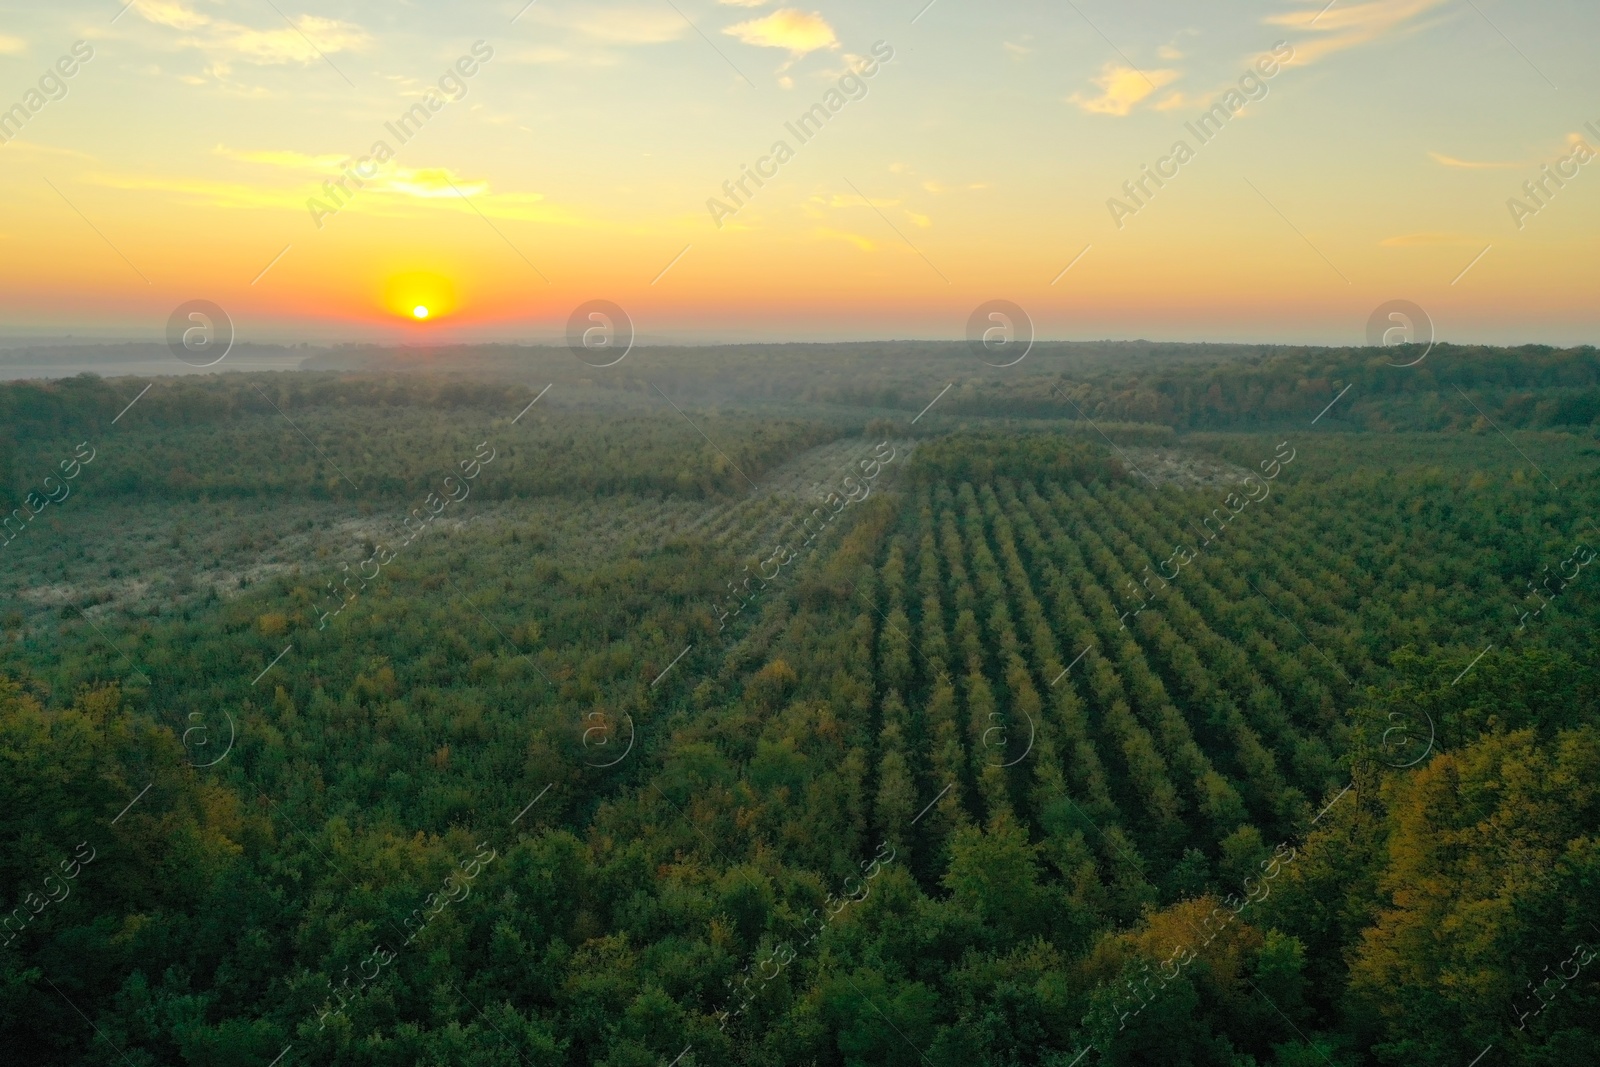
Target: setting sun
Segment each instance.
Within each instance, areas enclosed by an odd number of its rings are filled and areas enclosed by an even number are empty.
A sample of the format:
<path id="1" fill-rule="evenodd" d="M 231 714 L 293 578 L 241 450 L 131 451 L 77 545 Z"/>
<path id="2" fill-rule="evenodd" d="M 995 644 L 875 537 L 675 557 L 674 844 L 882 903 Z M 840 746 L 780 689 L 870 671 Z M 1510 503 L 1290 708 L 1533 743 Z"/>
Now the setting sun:
<path id="1" fill-rule="evenodd" d="M 444 321 L 451 318 L 459 307 L 455 283 L 442 274 L 426 271 L 402 271 L 390 275 L 383 280 L 381 294 L 377 294 L 383 308 L 390 314 L 415 323 Z"/>

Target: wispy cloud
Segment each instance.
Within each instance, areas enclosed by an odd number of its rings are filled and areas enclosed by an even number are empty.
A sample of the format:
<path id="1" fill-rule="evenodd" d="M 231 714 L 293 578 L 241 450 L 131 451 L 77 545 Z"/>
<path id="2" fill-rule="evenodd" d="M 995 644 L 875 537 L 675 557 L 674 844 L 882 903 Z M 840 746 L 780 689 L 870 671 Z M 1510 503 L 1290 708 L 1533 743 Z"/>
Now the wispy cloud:
<path id="1" fill-rule="evenodd" d="M 392 165 L 381 167 L 373 178 L 365 179 L 362 192 L 370 190 L 424 199 L 455 198 L 457 189 L 468 197 L 488 191 L 488 182 L 467 180 L 442 167 L 413 168 Z M 316 175 L 324 179 L 338 175 L 353 159 L 343 154 L 309 154 L 291 150 L 240 150 L 218 145 L 214 153 L 241 162 Z M 535 199 L 543 198 L 534 193 Z"/>
<path id="2" fill-rule="evenodd" d="M 1293 55 L 1282 66 L 1306 66 L 1332 54 L 1420 28 L 1419 17 L 1446 4 L 1450 0 L 1369 0 L 1365 3 L 1325 5 L 1324 0 L 1304 0 L 1309 5 L 1297 11 L 1266 16 L 1263 24 L 1292 28 Z M 1087 111 L 1124 117 L 1152 93 L 1179 77 L 1179 72 L 1161 70 L 1148 72 L 1148 81 L 1138 70 L 1116 63 L 1109 63 L 1095 82 L 1102 90 L 1099 96 L 1074 95 L 1069 100 Z M 1228 84 L 1212 90 L 1192 94 L 1174 90 L 1149 106 L 1161 112 L 1206 107 L 1234 85 Z M 1159 57 L 1173 61 L 1185 54 L 1175 43 L 1159 47 Z M 1244 59 L 1246 66 L 1257 57 L 1251 56 Z M 1437 157 L 1444 166 L 1446 157 Z"/>
<path id="3" fill-rule="evenodd" d="M 864 207 L 870 207 L 879 211 L 896 208 L 912 226 L 924 229 L 932 228 L 933 224 L 931 217 L 911 209 L 903 198 L 867 198 L 853 193 L 848 195 L 835 193 L 827 197 L 811 196 L 805 206 L 805 213 L 811 218 L 820 220 L 829 217 L 828 211 L 856 211 Z M 871 243 L 867 241 L 862 250 L 871 250 Z M 852 236 L 852 240 L 861 241 L 866 239 Z M 838 234 L 824 227 L 829 233 Z"/>
<path id="4" fill-rule="evenodd" d="M 241 150 L 219 145 L 213 150 L 215 154 L 237 161 L 271 166 L 281 168 L 325 172 L 351 160 L 348 155 L 335 154 L 311 155 L 290 150 Z"/>
<path id="5" fill-rule="evenodd" d="M 1519 162 L 1494 162 L 1461 160 L 1441 153 L 1431 151 L 1427 154 L 1436 162 L 1444 167 L 1474 170 L 1516 169 L 1527 165 Z"/>
<path id="6" fill-rule="evenodd" d="M 510 55 L 509 62 L 545 65 L 587 66 L 615 66 L 621 63 L 620 57 L 615 53 L 593 49 L 572 49 L 548 45 L 536 45 Z"/>
<path id="7" fill-rule="evenodd" d="M 840 46 L 836 33 L 820 13 L 806 13 L 797 9 L 781 9 L 763 18 L 746 21 L 726 28 L 723 33 L 735 37 L 747 45 L 787 49 L 796 58 L 820 49 L 835 49 Z"/>
<path id="8" fill-rule="evenodd" d="M 219 23 L 209 46 L 223 48 L 247 60 L 264 64 L 299 62 L 309 63 L 322 58 L 322 54 L 363 50 L 370 41 L 369 35 L 356 25 L 339 20 L 308 15 L 291 20 L 294 26 L 264 30 Z"/>
<path id="9" fill-rule="evenodd" d="M 1313 0 L 1300 11 L 1267 16 L 1263 21 L 1267 25 L 1287 27 L 1299 31 L 1294 40 L 1295 56 L 1284 65 L 1308 65 L 1337 52 L 1369 43 L 1399 32 L 1408 32 L 1417 28 L 1415 19 L 1446 4 L 1450 0 L 1369 0 L 1365 3 L 1338 3 L 1324 10 L 1320 0 Z"/>
<path id="10" fill-rule="evenodd" d="M 873 199 L 855 195 L 846 195 L 834 193 L 826 202 L 814 196 L 813 201 L 825 203 L 829 207 L 837 209 L 848 208 L 857 208 L 868 205 L 878 208 L 896 207 L 903 202 L 899 199 Z"/>
<path id="11" fill-rule="evenodd" d="M 1223 90 L 1219 90 L 1206 94 L 1191 96 L 1181 91 L 1174 91 L 1169 93 L 1160 100 L 1151 105 L 1155 110 L 1164 112 L 1174 110 L 1203 108 L 1209 105 L 1212 99 Z"/>
<path id="12" fill-rule="evenodd" d="M 271 189 L 238 183 L 160 175 L 114 173 L 89 173 L 81 179 L 86 183 L 119 190 L 170 193 L 189 203 L 221 208 L 281 208 L 305 210 L 306 192 L 288 189 Z"/>
<path id="13" fill-rule="evenodd" d="M 340 20 L 311 15 L 290 18 L 290 25 L 260 29 L 212 17 L 175 0 L 138 0 L 134 8 L 146 21 L 183 32 L 177 44 L 205 51 L 213 56 L 232 57 L 259 64 L 309 63 L 322 59 L 324 54 L 364 50 L 371 42 L 371 36 L 359 26 Z M 220 76 L 227 74 L 226 59 L 221 59 L 211 73 Z"/>
<path id="14" fill-rule="evenodd" d="M 666 5 L 612 6 L 583 5 L 577 8 L 541 9 L 541 5 L 530 10 L 530 15 L 542 23 L 574 31 L 589 39 L 621 45 L 658 44 L 680 39 L 689 28 L 678 14 Z"/>
<path id="15" fill-rule="evenodd" d="M 439 199 L 476 196 L 489 190 L 488 181 L 470 181 L 455 175 L 447 168 L 414 168 L 394 167 L 392 173 L 379 176 L 378 187 L 384 191 L 424 199 Z M 540 194 L 531 194 L 535 201 L 544 199 Z"/>
<path id="16" fill-rule="evenodd" d="M 77 159 L 94 162 L 98 157 L 80 151 L 35 143 L 17 138 L 7 142 L 5 150 L 8 156 L 22 155 Z"/>
<path id="17" fill-rule="evenodd" d="M 1104 66 L 1100 75 L 1091 81 L 1102 90 L 1098 95 L 1090 96 L 1075 92 L 1068 100 L 1086 112 L 1122 117 L 1127 115 L 1142 101 L 1163 86 L 1168 84 L 1180 77 L 1180 72 L 1172 70 L 1154 70 L 1143 73 L 1132 67 L 1112 61 Z"/>
<path id="18" fill-rule="evenodd" d="M 444 206 L 450 201 L 472 198 L 472 205 L 459 204 L 460 211 L 471 211 L 474 206 L 484 214 L 495 218 L 576 226 L 589 225 L 563 208 L 546 203 L 543 194 L 527 192 L 491 194 L 488 180 L 466 179 L 442 167 L 411 168 L 392 166 L 370 179 L 340 211 L 396 216 L 411 215 L 423 202 Z M 82 182 L 127 191 L 169 194 L 184 203 L 230 209 L 278 209 L 305 213 L 309 198 L 326 196 L 321 181 L 337 175 L 342 159 L 332 167 L 313 165 L 331 157 L 288 152 L 234 153 L 235 157 L 307 174 L 307 178 L 281 188 L 170 175 L 99 172 L 83 175 Z"/>
<path id="19" fill-rule="evenodd" d="M 1482 244 L 1482 238 L 1460 234 L 1437 232 L 1422 232 L 1389 237 L 1379 242 L 1380 247 L 1406 247 L 1441 246 L 1477 246 Z"/>
<path id="20" fill-rule="evenodd" d="M 12 36 L 0 34 L 0 54 L 7 55 L 18 55 L 27 52 L 27 44 L 23 39 Z"/>
<path id="21" fill-rule="evenodd" d="M 146 20 L 156 24 L 179 30 L 192 30 L 211 24 L 210 17 L 195 11 L 185 5 L 174 0 L 137 0 L 133 9 Z"/>
<path id="22" fill-rule="evenodd" d="M 838 240 L 852 245 L 863 252 L 871 252 L 875 250 L 876 246 L 873 241 L 863 236 L 850 232 L 837 230 L 827 227 L 815 227 L 811 232 L 813 236 L 826 240 Z"/>
<path id="23" fill-rule="evenodd" d="M 1430 150 L 1427 155 L 1435 162 L 1447 168 L 1473 170 L 1511 170 L 1535 167 L 1539 165 L 1540 160 L 1486 161 L 1465 160 Z M 1581 133 L 1574 132 L 1567 135 L 1563 143 L 1563 147 L 1554 151 L 1556 155 L 1564 155 L 1581 146 L 1590 144 Z M 1593 146 L 1589 146 L 1591 153 L 1595 150 Z"/>

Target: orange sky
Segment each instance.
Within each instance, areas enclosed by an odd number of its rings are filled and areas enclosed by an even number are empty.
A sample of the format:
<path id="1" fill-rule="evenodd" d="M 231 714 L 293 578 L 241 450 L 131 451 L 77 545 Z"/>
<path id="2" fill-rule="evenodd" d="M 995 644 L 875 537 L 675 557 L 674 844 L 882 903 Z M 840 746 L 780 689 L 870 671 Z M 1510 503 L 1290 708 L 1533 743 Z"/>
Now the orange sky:
<path id="1" fill-rule="evenodd" d="M 138 0 L 124 12 L 75 1 L 8 17 L 0 33 L 0 108 L 18 104 L 0 175 L 9 211 L 0 223 L 0 309 L 7 334 L 77 332 L 157 337 L 177 303 L 203 297 L 226 307 L 246 339 L 511 338 L 558 334 L 576 304 L 600 296 L 625 306 L 642 334 L 736 338 L 959 337 L 974 305 L 998 296 L 1026 307 L 1042 336 L 1360 342 L 1370 310 L 1395 297 L 1422 303 L 1446 340 L 1595 342 L 1600 178 L 1573 158 L 1578 138 L 1600 147 L 1600 114 L 1579 11 L 1431 0 L 1223 5 L 1203 18 L 1173 0 L 1058 6 L 876 3 L 795 8 L 755 0 L 670 4 L 468 3 L 433 12 L 358 0 L 308 10 L 194 0 Z M 1203 143 L 1192 126 L 1210 109 L 1222 131 Z M 425 326 L 404 321 L 419 302 L 431 308 Z M 1171 175 L 1158 187 L 1142 175 L 1160 164 Z M 1166 164 L 1181 139 L 1194 158 Z M 1540 168 L 1566 161 L 1560 186 Z M 821 129 L 795 125 L 814 106 Z"/>

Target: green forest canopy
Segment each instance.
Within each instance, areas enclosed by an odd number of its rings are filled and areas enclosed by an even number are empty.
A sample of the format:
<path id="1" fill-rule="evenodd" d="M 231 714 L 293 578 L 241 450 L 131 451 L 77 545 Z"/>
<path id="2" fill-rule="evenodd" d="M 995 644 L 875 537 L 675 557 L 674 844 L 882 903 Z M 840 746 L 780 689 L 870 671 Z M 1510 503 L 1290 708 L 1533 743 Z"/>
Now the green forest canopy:
<path id="1" fill-rule="evenodd" d="M 5 610 L 0 658 L 0 1038 L 21 1062 L 74 1064 L 1585 1064 L 1600 1059 L 1593 924 L 1600 883 L 1594 576 L 1579 565 L 1597 511 L 1594 453 L 1570 396 L 1593 395 L 1592 354 L 1554 353 L 1516 380 L 1461 379 L 1511 439 L 1453 418 L 1402 424 L 1435 432 L 1191 432 L 1212 422 L 1171 409 L 1101 408 L 1121 395 L 1114 377 L 1070 384 L 1086 416 L 1166 425 L 1168 447 L 1253 471 L 1294 450 L 1259 501 L 1151 476 L 1074 417 L 1050 416 L 996 390 L 915 425 L 879 409 L 569 405 L 521 384 L 295 374 L 164 382 L 114 426 L 133 389 L 92 379 L 1 388 L 9 485 L 18 504 L 62 455 L 89 439 L 99 451 L 62 501 L 3 549 L 3 571 L 20 605 L 59 589 L 61 610 Z M 462 522 L 427 531 L 317 627 L 340 556 L 317 553 L 227 594 L 135 611 L 77 600 L 84 540 L 124 540 L 259 497 L 322 509 L 332 529 L 392 513 L 392 529 L 487 439 L 498 452 L 455 508 Z M 1155 369 L 1134 394 L 1202 397 L 1161 383 L 1228 378 L 1231 420 L 1271 422 L 1282 397 L 1316 401 L 1322 386 L 1280 389 L 1266 365 Z M 891 437 L 906 454 L 806 540 L 811 492 L 761 494 L 796 470 L 795 486 L 832 484 Z M 1396 423 L 1453 382 L 1386 394 L 1371 376 L 1347 398 Z M 632 539 L 599 532 L 654 507 L 665 517 Z M 736 578 L 745 607 L 723 626 L 712 608 Z M 748 580 L 780 543 L 795 556 L 770 579 Z M 552 506 L 596 536 L 554 535 Z"/>

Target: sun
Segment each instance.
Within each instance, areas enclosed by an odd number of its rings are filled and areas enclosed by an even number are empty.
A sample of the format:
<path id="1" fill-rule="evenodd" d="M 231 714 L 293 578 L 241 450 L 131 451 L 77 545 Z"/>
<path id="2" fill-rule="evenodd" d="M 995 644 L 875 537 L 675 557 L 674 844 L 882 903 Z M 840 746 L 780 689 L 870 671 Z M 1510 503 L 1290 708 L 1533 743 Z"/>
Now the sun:
<path id="1" fill-rule="evenodd" d="M 379 287 L 374 295 L 385 315 L 412 324 L 412 329 L 423 327 L 430 329 L 454 319 L 460 308 L 455 284 L 448 278 L 438 273 L 422 271 L 404 271 L 376 280 Z"/>

